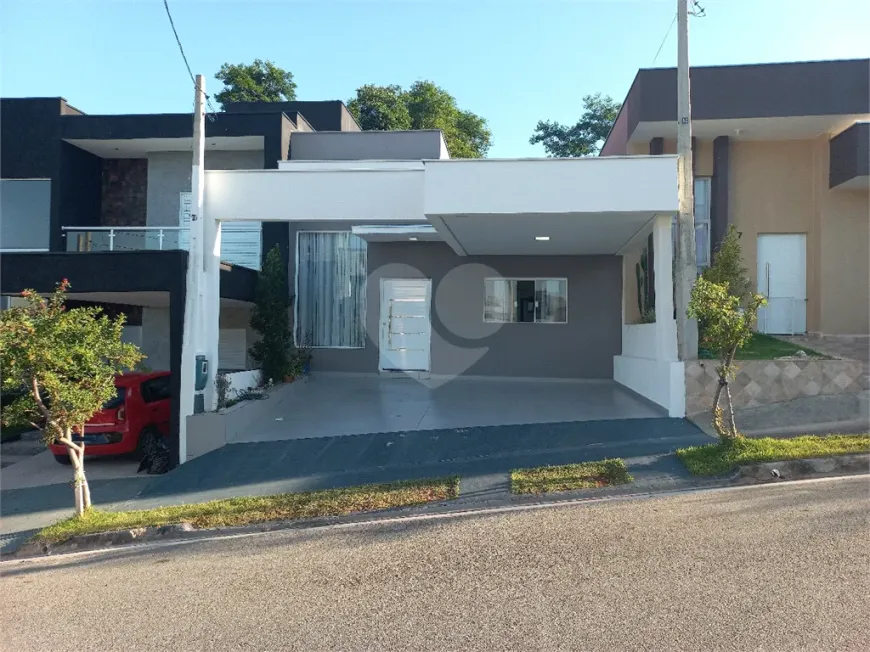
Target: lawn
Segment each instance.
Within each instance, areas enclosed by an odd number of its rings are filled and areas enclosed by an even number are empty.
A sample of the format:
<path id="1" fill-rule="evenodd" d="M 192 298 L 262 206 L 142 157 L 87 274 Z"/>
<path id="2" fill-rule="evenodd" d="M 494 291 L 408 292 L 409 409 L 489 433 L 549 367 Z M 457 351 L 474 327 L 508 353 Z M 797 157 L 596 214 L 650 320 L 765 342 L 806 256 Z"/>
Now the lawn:
<path id="1" fill-rule="evenodd" d="M 633 480 L 622 459 L 605 459 L 605 460 L 558 466 L 550 466 L 513 470 L 510 475 L 511 492 L 517 494 L 537 494 L 599 487 L 629 483 Z"/>
<path id="2" fill-rule="evenodd" d="M 827 359 L 826 355 L 805 347 L 801 347 L 765 334 L 754 333 L 749 343 L 743 348 L 737 352 L 736 360 L 765 360 L 788 356 L 793 356 L 803 350 L 808 356 L 813 357 Z M 714 356 L 704 349 L 699 349 L 699 359 L 712 359 Z"/>
<path id="3" fill-rule="evenodd" d="M 190 522 L 195 528 L 205 528 L 237 526 L 255 523 L 343 515 L 417 505 L 456 498 L 459 493 L 459 476 L 359 486 L 349 488 L 254 497 L 242 497 L 195 504 L 165 507 L 142 511 L 108 512 L 91 509 L 81 517 L 72 517 L 46 527 L 33 537 L 34 542 L 60 542 L 77 535 Z"/>
<path id="4" fill-rule="evenodd" d="M 685 465 L 693 476 L 713 476 L 726 474 L 742 464 L 820 457 L 842 454 L 870 452 L 870 434 L 855 435 L 803 436 L 785 439 L 769 438 L 741 438 L 731 444 L 723 444 L 719 443 L 677 450 L 677 456 Z"/>

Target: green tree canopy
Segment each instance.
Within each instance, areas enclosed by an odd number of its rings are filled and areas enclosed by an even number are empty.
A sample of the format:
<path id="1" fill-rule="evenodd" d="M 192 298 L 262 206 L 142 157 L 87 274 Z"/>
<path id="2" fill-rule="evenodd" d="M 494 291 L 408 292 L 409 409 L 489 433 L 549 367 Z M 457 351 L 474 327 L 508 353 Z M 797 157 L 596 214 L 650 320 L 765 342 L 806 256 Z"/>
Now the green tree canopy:
<path id="1" fill-rule="evenodd" d="M 56 442 L 66 445 L 70 460 L 74 467 L 76 513 L 80 515 L 90 506 L 90 494 L 83 467 L 85 443 L 73 441 L 73 429 L 80 429 L 108 400 L 116 395 L 115 376 L 135 366 L 143 357 L 136 346 L 122 341 L 124 316 L 112 320 L 97 307 L 66 309 L 64 302 L 69 283 L 64 279 L 51 296 L 43 297 L 31 290 L 24 291 L 25 305 L 0 311 L 0 364 L 3 370 L 2 389 L 24 392 L 3 409 L 3 421 L 5 425 L 28 424 L 42 431 L 46 443 Z"/>
<path id="2" fill-rule="evenodd" d="M 597 94 L 583 96 L 584 112 L 576 124 L 572 126 L 550 121 L 539 121 L 529 142 L 533 144 L 542 143 L 549 157 L 578 157 L 596 155 L 600 150 L 622 106 L 610 97 Z"/>
<path id="3" fill-rule="evenodd" d="M 406 130 L 411 129 L 411 119 L 402 89 L 399 85 L 379 86 L 368 84 L 357 89 L 355 97 L 348 102 L 348 108 L 363 130 Z"/>
<path id="4" fill-rule="evenodd" d="M 431 81 L 417 81 L 407 91 L 397 85 L 383 86 L 365 85 L 358 88 L 354 97 L 348 101 L 348 108 L 357 120 L 363 130 L 397 130 L 442 129 L 450 155 L 455 158 L 478 158 L 485 157 L 491 145 L 492 135 L 485 119 L 471 112 L 460 109 L 454 97 Z"/>
<path id="5" fill-rule="evenodd" d="M 261 101 L 274 102 L 296 100 L 296 86 L 292 73 L 276 66 L 269 60 L 255 59 L 252 64 L 223 64 L 215 77 L 224 84 L 224 88 L 214 96 L 221 105 L 231 102 Z"/>

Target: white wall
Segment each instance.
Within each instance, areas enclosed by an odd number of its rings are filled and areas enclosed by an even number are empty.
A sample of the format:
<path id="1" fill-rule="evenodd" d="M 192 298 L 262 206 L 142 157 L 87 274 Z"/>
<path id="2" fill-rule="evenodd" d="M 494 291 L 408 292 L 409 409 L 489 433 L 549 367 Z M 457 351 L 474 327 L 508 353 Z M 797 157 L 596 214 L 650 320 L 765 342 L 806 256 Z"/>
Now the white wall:
<path id="1" fill-rule="evenodd" d="M 416 162 L 349 161 L 345 162 L 283 162 L 278 171 L 206 171 L 205 216 L 223 220 L 269 220 L 273 221 L 352 220 L 403 221 L 423 219 L 425 215 L 468 214 L 672 212 L 677 210 L 676 156 L 517 160 L 431 160 Z"/>
<path id="2" fill-rule="evenodd" d="M 594 157 L 570 159 L 482 160 L 425 161 L 425 213 L 431 215 L 474 214 L 645 212 L 672 212 L 678 210 L 676 157 L 658 156 L 654 157 Z"/>
<path id="3" fill-rule="evenodd" d="M 254 388 L 259 385 L 261 373 L 260 370 L 248 370 L 225 374 L 230 381 L 230 397 L 233 397 L 242 392 L 248 389 Z"/>
<path id="4" fill-rule="evenodd" d="M 627 356 L 614 356 L 614 380 L 666 409 L 671 417 L 685 417 L 685 383 L 684 362 L 661 361 Z"/>
<path id="5" fill-rule="evenodd" d="M 656 344 L 657 336 L 655 323 L 646 324 L 624 325 L 622 328 L 622 355 L 648 359 L 657 359 L 656 350 Z"/>
<path id="6" fill-rule="evenodd" d="M 289 221 L 335 220 L 410 221 L 423 219 L 423 169 L 323 170 L 296 170 L 286 168 L 282 170 L 254 171 L 206 171 L 205 218 L 225 220 Z"/>

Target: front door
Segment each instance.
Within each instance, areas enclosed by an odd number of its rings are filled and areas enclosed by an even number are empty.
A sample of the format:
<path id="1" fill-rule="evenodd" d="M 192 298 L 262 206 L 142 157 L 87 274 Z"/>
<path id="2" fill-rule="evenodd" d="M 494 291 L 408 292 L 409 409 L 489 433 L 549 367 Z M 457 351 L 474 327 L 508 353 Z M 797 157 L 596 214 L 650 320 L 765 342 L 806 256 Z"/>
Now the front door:
<path id="1" fill-rule="evenodd" d="M 430 370 L 430 345 L 431 325 L 430 314 L 431 292 L 431 279 L 382 279 L 381 283 L 379 368 L 383 370 L 396 371 L 422 371 L 426 372 Z"/>
<path id="2" fill-rule="evenodd" d="M 763 333 L 778 334 L 806 333 L 806 234 L 760 234 L 757 241 L 758 281 L 758 291 L 769 299 L 767 305 L 759 310 L 758 319 L 758 330 Z"/>

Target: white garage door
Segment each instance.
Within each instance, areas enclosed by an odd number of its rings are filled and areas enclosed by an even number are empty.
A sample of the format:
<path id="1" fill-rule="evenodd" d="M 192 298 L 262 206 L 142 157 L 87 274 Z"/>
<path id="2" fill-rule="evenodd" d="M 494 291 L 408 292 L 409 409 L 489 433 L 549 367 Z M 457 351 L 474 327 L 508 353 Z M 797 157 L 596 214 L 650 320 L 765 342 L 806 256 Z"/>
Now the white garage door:
<path id="1" fill-rule="evenodd" d="M 222 370 L 246 370 L 246 329 L 220 329 L 219 334 L 219 362 L 218 367 Z"/>
<path id="2" fill-rule="evenodd" d="M 757 249 L 758 273 L 758 291 L 767 297 L 769 303 L 759 311 L 758 328 L 760 332 L 774 334 L 806 333 L 806 234 L 763 234 L 758 236 Z"/>

